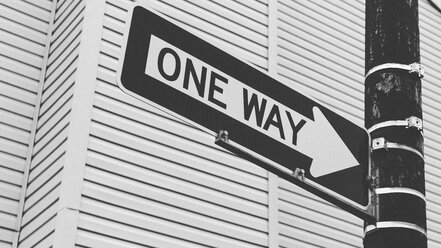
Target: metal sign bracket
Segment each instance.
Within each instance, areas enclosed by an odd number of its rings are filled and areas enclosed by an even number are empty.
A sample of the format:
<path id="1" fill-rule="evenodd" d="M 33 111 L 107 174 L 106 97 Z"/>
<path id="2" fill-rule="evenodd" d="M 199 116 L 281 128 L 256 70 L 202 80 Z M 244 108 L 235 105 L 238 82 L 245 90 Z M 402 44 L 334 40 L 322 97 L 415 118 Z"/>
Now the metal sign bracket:
<path id="1" fill-rule="evenodd" d="M 369 205 L 366 209 L 361 207 L 342 197 L 339 197 L 329 192 L 323 187 L 317 184 L 305 177 L 305 170 L 297 168 L 295 171 L 290 173 L 281 169 L 274 165 L 259 158 L 239 147 L 231 143 L 229 139 L 229 133 L 225 130 L 220 130 L 215 140 L 215 144 L 216 144 L 233 153 L 240 157 L 245 159 L 266 170 L 269 171 L 290 182 L 329 202 L 354 215 L 368 222 L 373 224 L 376 222 L 376 218 L 371 213 Z"/>

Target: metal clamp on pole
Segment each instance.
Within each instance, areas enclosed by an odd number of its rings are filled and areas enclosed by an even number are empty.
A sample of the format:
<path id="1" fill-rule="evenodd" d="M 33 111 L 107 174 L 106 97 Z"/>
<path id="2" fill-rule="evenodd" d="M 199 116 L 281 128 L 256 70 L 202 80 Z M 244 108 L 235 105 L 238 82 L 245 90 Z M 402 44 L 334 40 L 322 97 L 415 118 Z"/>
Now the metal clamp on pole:
<path id="1" fill-rule="evenodd" d="M 424 156 L 421 152 L 414 148 L 404 145 L 392 142 L 388 142 L 384 137 L 380 137 L 372 140 L 372 151 L 380 149 L 397 149 L 406 150 L 416 154 L 419 156 L 424 160 Z"/>
<path id="2" fill-rule="evenodd" d="M 404 64 L 392 63 L 387 63 L 379 65 L 376 66 L 369 70 L 365 76 L 365 80 L 371 75 L 376 72 L 381 70 L 388 69 L 400 69 L 409 71 L 409 73 L 416 73 L 420 79 L 424 77 L 424 68 L 420 63 L 416 62 L 408 65 Z"/>
<path id="3" fill-rule="evenodd" d="M 402 126 L 408 128 L 417 128 L 421 133 L 423 130 L 423 123 L 421 119 L 417 117 L 413 116 L 409 117 L 404 120 L 393 120 L 381 122 L 374 125 L 368 129 L 368 132 L 371 133 L 376 130 L 382 128 L 393 126 Z"/>

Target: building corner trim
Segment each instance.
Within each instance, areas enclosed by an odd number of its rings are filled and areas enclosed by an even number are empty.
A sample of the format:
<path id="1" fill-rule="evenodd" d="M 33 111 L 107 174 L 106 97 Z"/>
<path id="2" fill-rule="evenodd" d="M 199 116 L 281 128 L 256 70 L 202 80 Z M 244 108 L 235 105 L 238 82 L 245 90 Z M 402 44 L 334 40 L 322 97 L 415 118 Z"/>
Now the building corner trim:
<path id="1" fill-rule="evenodd" d="M 89 138 L 90 129 L 92 118 L 92 112 L 100 52 L 101 38 L 106 0 L 83 0 L 85 7 L 84 12 L 83 27 L 78 54 L 78 61 L 70 117 L 65 160 L 61 185 L 56 227 L 53 245 L 54 248 L 61 247 L 66 247 L 66 240 L 73 246 L 75 245 L 76 233 L 82 190 L 82 183 L 84 175 Z M 68 226 L 66 226 L 65 221 L 69 221 Z"/>

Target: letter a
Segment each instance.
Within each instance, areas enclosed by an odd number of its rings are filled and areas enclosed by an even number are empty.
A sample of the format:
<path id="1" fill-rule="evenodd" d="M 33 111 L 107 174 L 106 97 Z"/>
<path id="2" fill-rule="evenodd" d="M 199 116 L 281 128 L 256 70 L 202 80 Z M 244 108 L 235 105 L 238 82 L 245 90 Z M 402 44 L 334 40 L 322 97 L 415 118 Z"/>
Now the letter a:
<path id="1" fill-rule="evenodd" d="M 279 129 L 280 137 L 283 139 L 285 139 L 285 137 L 282 123 L 280 114 L 279 109 L 277 105 L 273 105 L 273 107 L 271 110 L 263 128 L 266 130 L 268 130 L 269 126 L 272 125 L 278 128 Z M 274 121 L 274 117 L 276 117 L 275 119 Z"/>

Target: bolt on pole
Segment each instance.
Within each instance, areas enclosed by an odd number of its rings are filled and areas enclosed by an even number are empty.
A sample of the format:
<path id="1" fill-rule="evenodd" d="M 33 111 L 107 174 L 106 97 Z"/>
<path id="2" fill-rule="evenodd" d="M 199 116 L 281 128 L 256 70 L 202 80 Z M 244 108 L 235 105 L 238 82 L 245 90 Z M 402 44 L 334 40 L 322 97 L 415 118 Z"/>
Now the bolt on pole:
<path id="1" fill-rule="evenodd" d="M 365 125 L 371 135 L 372 144 L 371 159 L 371 178 L 372 202 L 370 210 L 376 219 L 375 223 L 365 222 L 364 248 L 427 248 L 426 209 L 422 120 L 421 79 L 425 73 L 420 62 L 418 15 L 418 0 L 366 0 L 365 67 Z"/>

